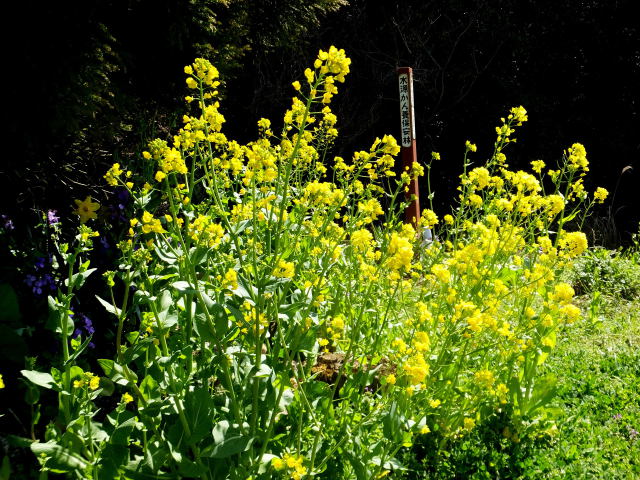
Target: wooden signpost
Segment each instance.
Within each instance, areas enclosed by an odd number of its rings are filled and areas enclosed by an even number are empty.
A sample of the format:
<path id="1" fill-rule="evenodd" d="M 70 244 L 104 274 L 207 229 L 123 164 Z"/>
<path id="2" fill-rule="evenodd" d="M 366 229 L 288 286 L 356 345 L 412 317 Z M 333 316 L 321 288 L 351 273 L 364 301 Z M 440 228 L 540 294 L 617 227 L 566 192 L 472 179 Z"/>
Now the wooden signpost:
<path id="1" fill-rule="evenodd" d="M 411 169 L 412 164 L 417 161 L 415 133 L 415 123 L 413 101 L 413 88 L 412 67 L 399 67 L 397 71 L 398 73 L 401 127 L 401 155 L 404 172 L 407 168 Z M 407 194 L 407 199 L 413 198 L 410 203 L 405 212 L 405 222 L 417 225 L 420 219 L 419 191 L 418 178 L 411 180 Z"/>

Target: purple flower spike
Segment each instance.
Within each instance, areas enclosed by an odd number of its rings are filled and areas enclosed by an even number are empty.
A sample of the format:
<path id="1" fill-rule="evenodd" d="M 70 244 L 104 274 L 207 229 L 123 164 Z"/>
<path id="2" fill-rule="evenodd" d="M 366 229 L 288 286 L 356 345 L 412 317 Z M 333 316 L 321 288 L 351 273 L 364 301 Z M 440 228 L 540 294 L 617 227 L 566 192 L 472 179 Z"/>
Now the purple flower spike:
<path id="1" fill-rule="evenodd" d="M 59 222 L 59 217 L 56 215 L 57 211 L 55 210 L 48 210 L 47 215 L 47 220 L 50 225 L 51 225 L 55 224 Z"/>

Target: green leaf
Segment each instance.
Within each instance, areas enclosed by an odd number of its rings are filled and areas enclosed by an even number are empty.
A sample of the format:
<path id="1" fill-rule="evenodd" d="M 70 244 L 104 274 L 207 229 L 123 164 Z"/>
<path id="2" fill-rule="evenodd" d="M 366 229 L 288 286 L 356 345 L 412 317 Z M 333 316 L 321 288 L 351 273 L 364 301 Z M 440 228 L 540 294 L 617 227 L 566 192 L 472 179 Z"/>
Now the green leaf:
<path id="1" fill-rule="evenodd" d="M 120 423 L 115 428 L 111 434 L 109 443 L 113 445 L 128 446 L 129 444 L 128 439 L 136 424 L 137 418 L 132 412 L 124 411 L 118 415 L 117 419 Z"/>
<path id="2" fill-rule="evenodd" d="M 225 309 L 222 305 L 218 304 L 213 304 L 209 309 L 213 317 L 216 333 L 220 337 L 225 336 L 228 331 L 229 327 L 229 320 L 228 315 Z"/>
<path id="3" fill-rule="evenodd" d="M 174 282 L 171 286 L 178 291 L 178 292 L 182 294 L 191 293 L 196 293 L 196 290 L 191 286 L 189 282 L 185 281 L 176 281 L 178 282 Z"/>
<path id="4" fill-rule="evenodd" d="M 121 478 L 120 473 L 120 468 L 128 461 L 129 451 L 127 447 L 122 445 L 107 444 L 100 453 L 100 458 L 98 475 L 97 480 L 111 480 Z"/>
<path id="5" fill-rule="evenodd" d="M 101 298 L 97 295 L 95 295 L 95 297 L 107 311 L 108 312 L 114 315 L 119 318 L 122 312 L 121 309 L 118 308 Z"/>
<path id="6" fill-rule="evenodd" d="M 98 359 L 97 361 L 100 366 L 108 377 L 114 382 L 121 385 L 128 385 L 129 383 L 124 374 L 124 371 L 122 366 L 112 360 L 108 359 Z M 131 371 L 130 373 L 133 377 L 134 382 L 137 378 L 135 373 Z"/>
<path id="7" fill-rule="evenodd" d="M 87 279 L 97 268 L 92 268 L 85 271 L 79 272 L 74 274 L 69 278 L 64 281 L 65 286 L 69 286 L 69 282 L 74 289 L 78 289 L 82 287 Z"/>
<path id="8" fill-rule="evenodd" d="M 211 429 L 214 406 L 213 400 L 208 388 L 202 387 L 187 393 L 185 400 L 185 410 L 188 421 L 191 427 L 191 435 L 187 440 L 189 445 L 195 444 L 208 435 Z"/>
<path id="9" fill-rule="evenodd" d="M 8 456 L 5 456 L 2 461 L 2 464 L 0 468 L 0 480 L 9 480 L 10 478 L 11 470 L 10 461 Z"/>
<path id="10" fill-rule="evenodd" d="M 218 459 L 227 458 L 231 456 L 245 451 L 249 449 L 254 440 L 253 437 L 242 435 L 233 435 L 227 437 L 220 443 L 207 448 L 201 453 L 203 457 L 217 458 Z"/>
<path id="11" fill-rule="evenodd" d="M 90 335 L 78 348 L 69 358 L 64 364 L 64 366 L 68 365 L 75 361 L 76 358 L 83 353 L 91 341 L 93 335 Z"/>
<path id="12" fill-rule="evenodd" d="M 32 452 L 38 457 L 44 454 L 47 458 L 45 465 L 46 467 L 64 472 L 72 470 L 85 469 L 88 465 L 87 461 L 81 457 L 57 444 L 54 440 L 44 443 L 33 442 L 30 447 Z"/>
<path id="13" fill-rule="evenodd" d="M 60 387 L 49 373 L 33 371 L 31 370 L 21 370 L 21 374 L 34 384 L 47 389 L 52 389 L 60 392 Z"/>
<path id="14" fill-rule="evenodd" d="M 158 382 L 150 375 L 146 375 L 142 381 L 139 388 L 144 397 L 148 399 L 154 398 L 158 389 Z"/>
<path id="15" fill-rule="evenodd" d="M 397 412 L 397 403 L 393 401 L 390 407 L 389 413 L 383 417 L 383 433 L 386 438 L 390 440 L 395 440 L 400 430 L 401 426 L 401 420 Z"/>
<path id="16" fill-rule="evenodd" d="M 146 337 L 139 340 L 132 346 L 128 348 L 125 352 L 123 356 L 123 363 L 128 364 L 137 359 L 141 355 L 145 353 L 150 345 L 152 344 L 154 339 L 149 337 Z"/>

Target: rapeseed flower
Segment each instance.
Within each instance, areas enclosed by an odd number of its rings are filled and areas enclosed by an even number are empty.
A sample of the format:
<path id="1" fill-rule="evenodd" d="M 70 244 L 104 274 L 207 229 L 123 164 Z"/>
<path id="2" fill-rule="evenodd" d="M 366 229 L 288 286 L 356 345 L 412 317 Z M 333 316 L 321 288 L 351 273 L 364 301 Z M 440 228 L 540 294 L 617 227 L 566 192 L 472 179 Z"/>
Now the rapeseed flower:
<path id="1" fill-rule="evenodd" d="M 126 392 L 122 395 L 121 400 L 124 404 L 126 404 L 130 403 L 134 400 L 132 396 L 127 392 Z"/>
<path id="2" fill-rule="evenodd" d="M 594 201 L 597 203 L 603 203 L 604 201 L 607 197 L 609 192 L 604 188 L 600 187 L 598 187 L 594 193 Z"/>

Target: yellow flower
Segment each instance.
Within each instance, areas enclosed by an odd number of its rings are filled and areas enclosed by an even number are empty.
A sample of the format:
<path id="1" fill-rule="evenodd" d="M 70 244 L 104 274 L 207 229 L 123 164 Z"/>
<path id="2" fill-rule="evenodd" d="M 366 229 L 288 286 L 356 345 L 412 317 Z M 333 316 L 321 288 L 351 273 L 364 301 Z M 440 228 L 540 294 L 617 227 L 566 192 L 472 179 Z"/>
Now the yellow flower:
<path id="1" fill-rule="evenodd" d="M 96 211 L 100 208 L 100 204 L 96 202 L 92 202 L 91 196 L 87 196 L 83 201 L 77 199 L 73 201 L 75 201 L 77 208 L 72 212 L 80 217 L 80 223 L 86 223 L 90 219 L 96 219 L 97 217 Z"/>
<path id="2" fill-rule="evenodd" d="M 451 274 L 445 265 L 441 264 L 437 264 L 432 266 L 431 271 L 442 283 L 448 283 L 451 278 Z"/>
<path id="3" fill-rule="evenodd" d="M 100 381 L 100 377 L 92 375 L 89 384 L 89 386 L 91 390 L 96 390 L 98 387 L 99 389 Z"/>
<path id="4" fill-rule="evenodd" d="M 580 318 L 581 314 L 580 308 L 572 304 L 568 304 L 561 307 L 561 311 L 567 318 L 567 323 L 572 323 Z"/>
<path id="5" fill-rule="evenodd" d="M 490 388 L 493 384 L 495 380 L 493 373 L 489 370 L 485 370 L 477 371 L 474 375 L 475 379 L 478 383 L 486 388 Z"/>
<path id="6" fill-rule="evenodd" d="M 192 89 L 196 89 L 198 87 L 198 83 L 191 77 L 189 77 L 185 80 L 188 87 L 188 88 Z"/>
<path id="7" fill-rule="evenodd" d="M 274 457 L 273 459 L 272 457 L 271 463 L 275 470 L 279 471 L 284 469 L 285 468 L 285 464 L 283 460 L 282 459 L 278 457 Z"/>
<path id="8" fill-rule="evenodd" d="M 281 259 L 278 263 L 277 267 L 274 269 L 273 274 L 275 277 L 282 278 L 293 278 L 295 271 L 295 267 L 293 262 L 288 262 Z"/>
<path id="9" fill-rule="evenodd" d="M 545 162 L 542 160 L 535 160 L 531 162 L 532 170 L 537 173 L 540 174 L 545 167 Z"/>
<path id="10" fill-rule="evenodd" d="M 407 239 L 400 236 L 394 232 L 392 235 L 389 245 L 389 251 L 390 256 L 387 263 L 389 268 L 394 271 L 402 269 L 408 272 L 411 268 L 411 263 L 414 253 L 412 245 Z"/>
<path id="11" fill-rule="evenodd" d="M 143 233 L 152 233 L 150 232 L 159 233 L 166 233 L 159 219 L 153 217 L 151 213 L 144 211 L 141 221 L 142 221 L 142 229 Z"/>
<path id="12" fill-rule="evenodd" d="M 437 215 L 433 211 L 429 209 L 425 209 L 422 213 L 422 218 L 421 216 L 422 223 L 426 228 L 430 228 L 437 224 L 438 223 L 438 219 Z"/>
<path id="13" fill-rule="evenodd" d="M 396 377 L 394 374 L 390 374 L 385 377 L 385 379 L 386 383 L 390 385 L 395 385 L 396 381 Z"/>
<path id="14" fill-rule="evenodd" d="M 463 421 L 464 425 L 464 429 L 468 431 L 472 430 L 475 426 L 476 423 L 474 419 L 466 417 L 465 417 Z"/>
<path id="15" fill-rule="evenodd" d="M 604 201 L 607 197 L 609 192 L 605 189 L 601 187 L 598 187 L 594 193 L 594 201 L 597 203 L 603 203 Z"/>
<path id="16" fill-rule="evenodd" d="M 225 273 L 224 278 L 225 282 L 225 286 L 233 290 L 238 288 L 237 277 L 237 273 L 234 269 L 230 269 Z"/>
<path id="17" fill-rule="evenodd" d="M 465 144 L 467 152 L 468 151 L 475 152 L 477 151 L 477 147 L 474 143 L 473 145 L 468 139 Z"/>
<path id="18" fill-rule="evenodd" d="M 575 257 L 582 254 L 588 247 L 588 242 L 586 236 L 583 232 L 562 232 L 559 243 L 561 248 L 564 250 L 567 257 Z"/>
<path id="19" fill-rule="evenodd" d="M 578 170 L 582 168 L 585 172 L 589 171 L 588 165 L 588 161 L 586 157 L 586 150 L 584 146 L 579 143 L 575 143 L 567 151 L 568 155 L 569 167 L 570 170 Z"/>
<path id="20" fill-rule="evenodd" d="M 420 429 L 419 433 L 422 434 L 426 434 L 431 432 L 431 431 L 427 425 L 425 425 Z"/>
<path id="21" fill-rule="evenodd" d="M 127 392 L 126 392 L 122 395 L 121 400 L 122 402 L 126 404 L 127 404 L 133 401 L 134 400 L 132 396 Z"/>
<path id="22" fill-rule="evenodd" d="M 301 89 L 301 85 L 299 81 L 294 81 L 292 84 L 293 88 L 297 91 L 299 91 Z"/>
<path id="23" fill-rule="evenodd" d="M 422 354 L 416 354 L 409 358 L 409 360 L 403 365 L 403 369 L 408 376 L 411 384 L 414 385 L 418 384 L 424 381 L 424 380 L 429 373 L 429 366 L 426 362 Z"/>
<path id="24" fill-rule="evenodd" d="M 2 374 L 0 374 L 0 389 L 1 389 L 5 388 L 5 384 L 3 380 Z"/>
<path id="25" fill-rule="evenodd" d="M 104 176 L 105 179 L 110 186 L 117 186 L 119 176 L 123 173 L 118 163 L 114 163 L 113 165 L 107 172 Z"/>
<path id="26" fill-rule="evenodd" d="M 413 346 L 417 352 L 428 351 L 430 348 L 430 340 L 428 334 L 425 332 L 420 331 L 416 332 L 413 343 Z"/>
<path id="27" fill-rule="evenodd" d="M 369 230 L 363 229 L 354 231 L 351 235 L 351 243 L 353 247 L 356 251 L 364 251 L 368 249 L 371 244 L 373 240 L 373 236 Z"/>
<path id="28" fill-rule="evenodd" d="M 521 126 L 524 121 L 525 123 L 528 119 L 527 112 L 523 105 L 518 107 L 513 107 L 510 112 L 509 119 L 516 121 L 518 126 Z"/>

